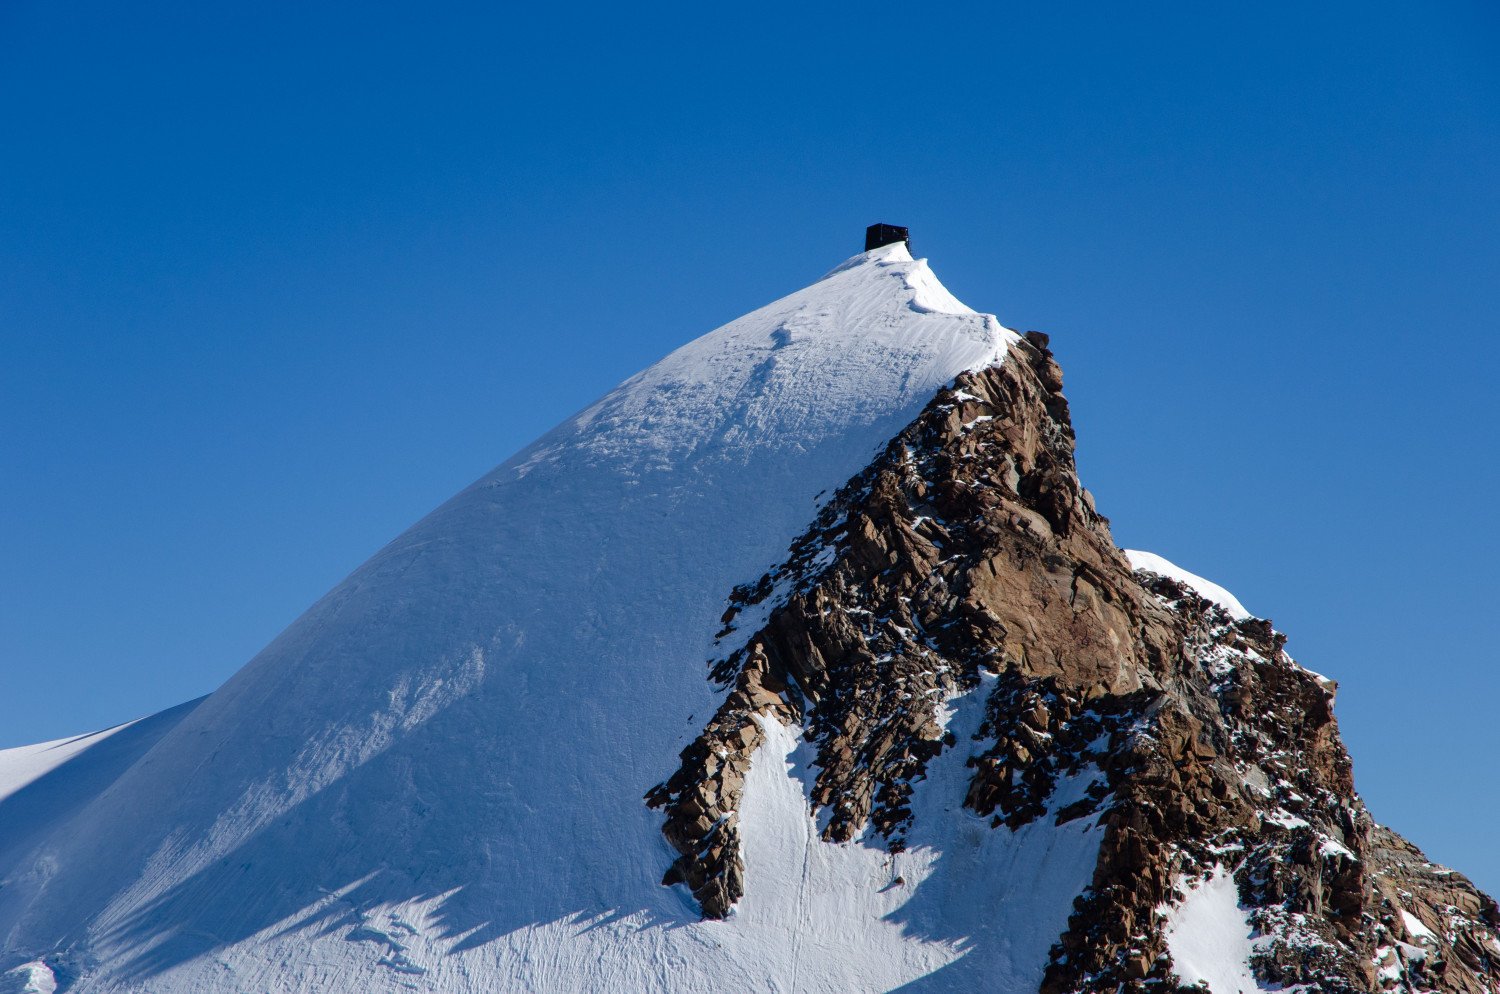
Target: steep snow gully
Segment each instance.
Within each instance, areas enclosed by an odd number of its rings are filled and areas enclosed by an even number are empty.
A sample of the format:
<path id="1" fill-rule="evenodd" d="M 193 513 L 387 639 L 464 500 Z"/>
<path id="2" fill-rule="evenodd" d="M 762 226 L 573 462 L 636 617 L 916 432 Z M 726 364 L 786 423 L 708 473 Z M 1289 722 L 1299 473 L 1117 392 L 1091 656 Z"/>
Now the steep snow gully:
<path id="1" fill-rule="evenodd" d="M 1438 989 L 1500 994 L 1500 908 L 1363 813 L 1329 709 L 1334 685 L 1285 658 L 1281 636 L 1221 588 L 1150 553 L 1119 551 L 1074 473 L 1071 420 L 1045 336 L 1019 336 L 958 302 L 901 240 L 858 254 L 812 285 L 691 342 L 624 383 L 434 511 L 335 587 L 213 695 L 101 733 L 0 752 L 0 992 L 227 994 L 242 992 L 538 992 L 1167 991 L 1176 977 L 1217 991 L 1258 989 L 1265 978 L 1329 977 L 1341 991 Z"/>

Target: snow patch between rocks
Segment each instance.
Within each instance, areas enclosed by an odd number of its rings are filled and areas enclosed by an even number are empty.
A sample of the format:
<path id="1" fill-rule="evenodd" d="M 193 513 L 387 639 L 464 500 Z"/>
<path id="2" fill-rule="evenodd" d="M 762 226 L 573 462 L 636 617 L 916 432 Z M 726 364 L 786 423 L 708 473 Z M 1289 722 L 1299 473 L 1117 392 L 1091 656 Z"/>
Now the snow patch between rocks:
<path id="1" fill-rule="evenodd" d="M 1424 939 L 1436 942 L 1438 937 L 1424 923 L 1409 912 L 1403 909 L 1400 913 L 1403 924 L 1409 936 L 1419 941 Z"/>
<path id="2" fill-rule="evenodd" d="M 1204 983 L 1213 994 L 1253 994 L 1264 989 L 1251 970 L 1249 959 L 1254 950 L 1253 927 L 1239 901 L 1239 893 L 1232 874 L 1220 864 L 1204 879 L 1191 888 L 1180 904 L 1164 909 L 1166 941 L 1176 972 L 1186 984 Z"/>
<path id="3" fill-rule="evenodd" d="M 891 855 L 879 849 L 855 843 L 839 844 L 822 841 L 793 762 L 800 741 L 796 731 L 771 718 L 760 717 L 766 739 L 754 755 L 741 802 L 740 821 L 746 867 L 746 892 L 731 918 L 719 928 L 736 932 L 738 940 L 761 938 L 770 945 L 787 936 L 788 918 L 798 923 L 783 948 L 791 990 L 881 990 L 896 980 L 909 980 L 928 974 L 962 955 L 956 943 L 906 939 L 900 924 L 890 919 L 931 871 L 936 855 L 928 852 L 905 861 L 905 886 L 891 886 L 897 875 Z"/>
<path id="4" fill-rule="evenodd" d="M 1092 816 L 1057 826 L 1054 813 L 1079 798 L 1098 774 L 1092 768 L 1059 782 L 1045 815 L 1013 832 L 962 807 L 973 771 L 967 767 L 994 678 L 947 702 L 943 723 L 956 742 L 929 763 L 925 777 L 916 783 L 911 802 L 914 814 L 907 850 L 892 855 L 874 834 L 844 845 L 824 841 L 809 807 L 807 789 L 816 771 L 805 766 L 813 751 L 802 748 L 798 731 L 761 717 L 766 739 L 754 756 L 741 803 L 740 820 L 746 867 L 746 894 L 729 920 L 712 926 L 757 944 L 787 935 L 790 916 L 793 938 L 783 953 L 791 967 L 782 973 L 794 991 L 905 990 L 916 992 L 972 989 L 1033 990 L 1040 985 L 1051 949 L 1066 928 L 1073 901 L 1091 880 L 1104 830 Z"/>

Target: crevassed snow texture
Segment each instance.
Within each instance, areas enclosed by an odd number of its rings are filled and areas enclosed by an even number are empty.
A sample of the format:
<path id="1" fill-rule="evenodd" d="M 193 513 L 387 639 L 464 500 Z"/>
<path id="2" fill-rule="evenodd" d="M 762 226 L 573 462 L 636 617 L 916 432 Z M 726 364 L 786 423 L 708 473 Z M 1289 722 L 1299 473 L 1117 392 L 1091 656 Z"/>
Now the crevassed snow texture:
<path id="1" fill-rule="evenodd" d="M 971 960 L 999 954 L 977 937 L 970 904 L 949 912 L 924 884 L 883 921 L 891 897 L 868 898 L 849 922 L 815 922 L 819 902 L 769 900 L 770 875 L 754 880 L 741 918 L 703 924 L 685 893 L 658 885 L 672 857 L 641 794 L 676 767 L 676 755 L 717 703 L 705 670 L 727 591 L 774 565 L 814 515 L 817 497 L 853 476 L 956 373 L 999 361 L 1014 335 L 959 303 L 900 244 L 857 256 L 814 285 L 722 327 L 637 375 L 432 513 L 330 592 L 215 694 L 193 707 L 134 760 L 48 818 L 41 834 L 5 848 L 9 824 L 0 819 L 0 971 L 46 956 L 78 979 L 72 991 L 183 991 L 584 990 L 820 989 L 784 956 L 792 942 L 905 943 L 860 969 L 859 983 L 879 990 L 915 980 L 972 942 Z M 974 864 L 1003 884 L 983 853 L 1001 842 L 956 811 L 962 792 L 947 799 L 955 834 L 931 848 L 952 865 Z M 830 991 L 850 984 L 807 966 Z M 866 867 L 869 852 L 830 858 Z M 1015 942 L 999 921 L 994 943 Z"/>
<path id="2" fill-rule="evenodd" d="M 1232 875 L 1220 865 L 1208 877 L 1191 888 L 1181 903 L 1166 910 L 1165 937 L 1175 970 L 1186 983 L 1205 982 L 1212 994 L 1254 994 L 1262 989 L 1248 963 L 1253 950 L 1253 928 L 1239 902 L 1239 894 Z"/>
<path id="3" fill-rule="evenodd" d="M 1220 586 L 1185 570 L 1157 554 L 1138 550 L 1124 550 L 1133 569 L 1149 571 L 1174 580 L 1187 586 L 1204 598 L 1221 606 L 1237 621 L 1253 617 L 1232 593 Z"/>

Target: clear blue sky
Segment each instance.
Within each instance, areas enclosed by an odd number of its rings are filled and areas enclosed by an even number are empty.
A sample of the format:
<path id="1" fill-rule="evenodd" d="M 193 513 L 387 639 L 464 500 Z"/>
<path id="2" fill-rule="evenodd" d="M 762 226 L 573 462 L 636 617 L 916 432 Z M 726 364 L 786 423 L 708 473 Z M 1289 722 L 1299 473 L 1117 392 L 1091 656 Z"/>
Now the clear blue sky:
<path id="1" fill-rule="evenodd" d="M 1225 5 L 785 5 L 129 4 L 16 2 L 0 11 L 0 747 L 61 736 L 151 712 L 213 689 L 325 590 L 401 529 L 555 422 L 683 341 L 809 281 L 858 249 L 866 222 L 901 222 L 959 298 L 1015 327 L 1052 332 L 1074 405 L 1083 473 L 1122 544 L 1154 550 L 1222 583 L 1289 633 L 1295 655 L 1341 682 L 1338 713 L 1375 816 L 1500 892 L 1497 589 L 1497 289 L 1500 261 L 1500 14 L 1488 3 Z"/>

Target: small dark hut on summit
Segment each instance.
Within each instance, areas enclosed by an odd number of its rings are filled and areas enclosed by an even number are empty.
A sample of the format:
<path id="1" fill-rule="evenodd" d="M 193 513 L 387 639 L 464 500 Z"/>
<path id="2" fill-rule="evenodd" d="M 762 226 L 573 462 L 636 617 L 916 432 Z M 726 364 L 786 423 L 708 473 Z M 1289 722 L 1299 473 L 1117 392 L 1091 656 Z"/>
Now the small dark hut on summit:
<path id="1" fill-rule="evenodd" d="M 909 233 L 907 227 L 878 223 L 867 227 L 866 231 L 865 252 L 898 242 L 909 242 Z"/>

